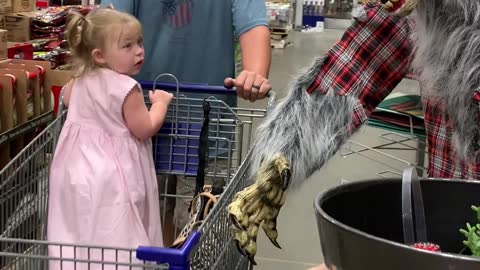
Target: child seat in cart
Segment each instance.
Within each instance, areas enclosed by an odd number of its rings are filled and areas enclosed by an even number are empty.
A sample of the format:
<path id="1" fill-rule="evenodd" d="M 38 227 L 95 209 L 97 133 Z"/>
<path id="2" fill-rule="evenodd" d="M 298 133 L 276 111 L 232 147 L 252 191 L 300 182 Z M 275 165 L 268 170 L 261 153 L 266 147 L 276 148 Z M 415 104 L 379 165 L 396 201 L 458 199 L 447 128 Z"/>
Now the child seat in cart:
<path id="1" fill-rule="evenodd" d="M 230 220 L 226 209 L 236 193 L 246 187 L 248 183 L 246 176 L 250 154 L 249 150 L 256 123 L 264 117 L 276 99 L 273 91 L 270 92 L 265 109 L 248 109 L 231 107 L 210 95 L 217 94 L 236 95 L 235 89 L 198 84 L 160 83 L 155 82 L 141 82 L 143 90 L 158 89 L 176 92 L 174 100 L 169 107 L 164 126 L 152 140 L 155 167 L 158 174 L 185 175 L 195 177 L 202 176 L 221 177 L 225 179 L 225 186 L 222 193 L 195 229 L 190 232 L 183 243 L 175 248 L 146 247 L 120 247 L 96 246 L 85 243 L 53 243 L 46 241 L 49 164 L 52 159 L 57 139 L 68 112 L 63 110 L 61 98 L 57 118 L 0 171 L 0 269 L 48 269 L 50 262 L 57 262 L 61 269 L 250 269 L 248 259 L 239 253 L 230 234 Z M 49 247 L 74 250 L 73 257 L 50 258 L 47 251 Z M 208 98 L 191 98 L 196 93 L 207 94 Z M 104 257 L 117 259 L 108 262 Z"/>

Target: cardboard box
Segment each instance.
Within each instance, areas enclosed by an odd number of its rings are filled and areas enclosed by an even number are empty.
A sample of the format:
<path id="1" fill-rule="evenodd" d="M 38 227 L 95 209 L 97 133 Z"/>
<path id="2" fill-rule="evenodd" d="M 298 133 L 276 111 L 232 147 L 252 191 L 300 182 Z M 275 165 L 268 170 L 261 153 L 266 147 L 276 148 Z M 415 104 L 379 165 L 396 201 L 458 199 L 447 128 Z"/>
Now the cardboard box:
<path id="1" fill-rule="evenodd" d="M 44 105 L 47 111 L 53 108 L 55 115 L 58 109 L 60 93 L 63 86 L 67 84 L 71 80 L 73 75 L 71 71 L 57 70 L 51 70 L 51 63 L 47 61 L 28 60 L 14 59 L 1 60 L 0 63 L 8 63 L 23 64 L 28 65 L 41 66 L 45 72 L 45 79 L 43 83 L 43 88 L 51 91 L 52 95 L 52 99 L 44 99 Z"/>
<path id="2" fill-rule="evenodd" d="M 12 4 L 13 8 L 13 12 L 25 12 L 34 11 L 35 9 L 36 1 L 34 0 L 12 0 L 13 2 Z"/>
<path id="3" fill-rule="evenodd" d="M 0 0 L 0 14 L 9 13 L 13 12 L 13 7 L 12 3 L 16 0 Z"/>
<path id="4" fill-rule="evenodd" d="M 8 59 L 7 58 L 7 30 L 0 29 L 0 60 Z"/>
<path id="5" fill-rule="evenodd" d="M 5 29 L 5 19 L 4 15 L 0 15 L 0 29 Z"/>
<path id="6" fill-rule="evenodd" d="M 5 16 L 5 29 L 9 31 L 8 34 L 8 41 L 15 42 L 25 42 L 31 40 L 31 24 L 32 18 L 36 16 L 37 12 L 27 12 L 7 14 Z"/>

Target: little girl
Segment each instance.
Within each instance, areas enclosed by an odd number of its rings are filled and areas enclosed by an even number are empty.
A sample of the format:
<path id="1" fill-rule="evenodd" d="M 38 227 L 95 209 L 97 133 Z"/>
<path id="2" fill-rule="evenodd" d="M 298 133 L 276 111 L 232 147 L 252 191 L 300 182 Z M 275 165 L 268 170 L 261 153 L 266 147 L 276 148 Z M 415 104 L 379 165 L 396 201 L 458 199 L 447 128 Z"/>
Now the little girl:
<path id="1" fill-rule="evenodd" d="M 141 25 L 133 16 L 110 9 L 98 9 L 85 16 L 73 14 L 68 22 L 66 35 L 74 61 L 75 72 L 74 79 L 65 87 L 64 101 L 68 109 L 68 116 L 60 135 L 51 167 L 48 212 L 48 242 L 131 248 L 141 245 L 162 247 L 163 243 L 159 211 L 159 200 L 150 139 L 161 127 L 173 95 L 159 90 L 148 93 L 152 105 L 150 111 L 146 107 L 140 85 L 130 77 L 139 73 L 144 60 Z M 55 257 L 93 260 L 128 263 L 133 255 L 127 253 L 61 246 L 49 246 L 49 256 Z M 51 261 L 50 269 L 116 269 L 113 265 L 75 264 L 68 262 Z"/>

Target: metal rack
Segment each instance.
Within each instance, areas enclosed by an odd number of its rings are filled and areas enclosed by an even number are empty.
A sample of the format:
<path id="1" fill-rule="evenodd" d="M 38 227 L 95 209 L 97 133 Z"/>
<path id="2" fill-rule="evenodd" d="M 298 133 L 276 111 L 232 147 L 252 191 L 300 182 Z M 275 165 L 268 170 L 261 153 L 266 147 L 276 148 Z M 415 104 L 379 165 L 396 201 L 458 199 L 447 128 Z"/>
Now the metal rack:
<path id="1" fill-rule="evenodd" d="M 426 159 L 428 155 L 426 139 L 425 133 L 420 135 L 414 132 L 414 123 L 412 115 L 396 111 L 400 117 L 407 117 L 409 124 L 408 131 L 402 132 L 387 131 L 379 133 L 378 138 L 379 142 L 374 145 L 370 145 L 358 141 L 354 139 L 350 139 L 339 153 L 343 158 L 347 158 L 355 154 L 381 165 L 386 169 L 375 172 L 376 176 L 382 178 L 395 177 L 402 176 L 403 169 L 410 167 L 415 167 L 419 176 L 425 176 L 428 169 L 426 163 Z M 414 158 L 407 158 L 403 157 L 403 153 L 412 153 Z M 412 75 L 406 77 L 407 80 L 416 80 Z M 383 109 L 377 107 L 376 111 L 382 111 Z M 342 179 L 341 182 L 350 182 L 348 180 Z M 372 126 L 367 123 L 367 128 Z"/>

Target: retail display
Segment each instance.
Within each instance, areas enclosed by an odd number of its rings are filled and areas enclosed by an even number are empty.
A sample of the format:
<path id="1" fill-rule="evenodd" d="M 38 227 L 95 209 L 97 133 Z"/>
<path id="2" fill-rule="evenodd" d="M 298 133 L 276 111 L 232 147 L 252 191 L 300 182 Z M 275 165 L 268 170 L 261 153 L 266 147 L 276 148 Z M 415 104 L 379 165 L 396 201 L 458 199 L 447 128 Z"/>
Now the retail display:
<path id="1" fill-rule="evenodd" d="M 66 24 L 67 20 L 67 16 L 69 12 L 78 12 L 84 15 L 88 14 L 95 6 L 60 6 L 58 7 L 51 7 L 43 11 L 32 19 L 32 35 L 35 39 L 42 38 L 46 38 L 50 37 L 61 38 L 65 29 Z"/>
<path id="2" fill-rule="evenodd" d="M 68 13 L 74 11 L 85 15 L 95 8 L 95 6 L 61 6 L 48 8 L 43 12 L 32 19 L 32 36 L 35 38 L 29 42 L 33 44 L 35 53 L 34 60 L 42 60 L 51 62 L 54 69 L 65 65 L 68 63 L 68 58 L 70 54 L 65 40 L 63 40 L 63 34 L 65 29 Z"/>
<path id="3" fill-rule="evenodd" d="M 60 73 L 56 73 L 52 70 L 49 62 L 15 59 L 0 61 L 0 79 L 1 85 L 0 92 L 2 104 L 0 108 L 0 144 L 0 170 L 4 166 L 15 156 L 31 141 L 42 127 L 52 120 L 53 100 L 53 95 L 52 88 L 59 81 L 64 81 L 69 78 Z M 59 78 L 60 75 L 63 79 Z"/>
<path id="4" fill-rule="evenodd" d="M 52 117 L 53 103 L 52 89 L 47 87 L 52 78 L 48 75 L 55 69 L 68 69 L 68 60 L 70 53 L 66 42 L 63 38 L 68 13 L 72 11 L 87 14 L 97 6 L 83 6 L 79 5 L 63 6 L 53 6 L 35 12 L 33 1 L 28 1 L 29 5 L 23 4 L 13 8 L 18 12 L 4 15 L 6 32 L 5 38 L 0 41 L 4 43 L 6 60 L 0 61 L 0 73 L 2 104 L 0 111 L 0 132 L 2 136 L 0 140 L 0 169 L 24 147 Z"/>
<path id="5" fill-rule="evenodd" d="M 322 32 L 324 29 L 324 8 L 325 4 L 323 0 L 319 1 L 305 1 L 303 6 L 302 23 L 302 32 Z"/>
<path id="6" fill-rule="evenodd" d="M 271 46 L 274 48 L 284 48 L 292 44 L 289 38 L 289 33 L 292 29 L 293 13 L 293 9 L 289 3 L 266 2 L 267 16 L 271 30 Z"/>
<path id="7" fill-rule="evenodd" d="M 287 3 L 282 3 L 266 2 L 267 16 L 268 19 L 269 17 L 269 25 L 272 27 L 287 27 L 291 25 L 292 21 L 293 14 L 291 9 L 291 5 Z"/>

